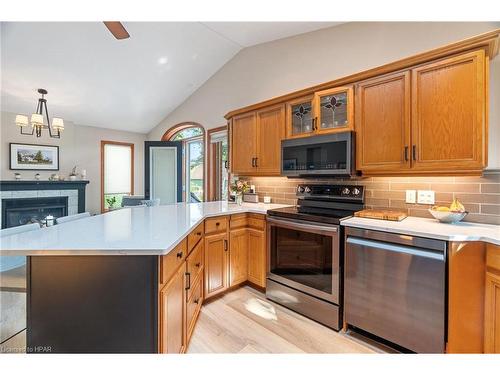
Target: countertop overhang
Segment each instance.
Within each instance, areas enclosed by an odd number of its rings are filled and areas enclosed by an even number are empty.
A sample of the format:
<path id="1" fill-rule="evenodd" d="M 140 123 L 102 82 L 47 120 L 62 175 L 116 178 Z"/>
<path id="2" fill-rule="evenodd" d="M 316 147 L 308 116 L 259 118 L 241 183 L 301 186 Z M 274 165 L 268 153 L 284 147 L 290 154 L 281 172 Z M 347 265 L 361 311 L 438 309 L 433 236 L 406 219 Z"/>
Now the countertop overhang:
<path id="1" fill-rule="evenodd" d="M 434 219 L 421 218 L 417 217 L 408 217 L 399 222 L 366 218 L 352 217 L 341 222 L 342 226 L 395 233 L 399 234 L 430 238 L 456 242 L 473 241 L 481 241 L 491 243 L 496 245 L 500 245 L 500 225 L 495 225 L 467 222 L 462 222 L 455 224 L 451 224 L 441 223 Z"/>
<path id="2" fill-rule="evenodd" d="M 33 231 L 7 236 L 0 239 L 0 256 L 83 255 L 163 255 L 168 253 L 200 223 L 207 217 L 244 213 L 255 213 L 266 214 L 267 210 L 287 206 L 278 204 L 246 203 L 240 206 L 236 204 L 221 201 L 201 203 L 182 203 L 153 207 L 137 207 L 125 208 L 102 214 Z"/>

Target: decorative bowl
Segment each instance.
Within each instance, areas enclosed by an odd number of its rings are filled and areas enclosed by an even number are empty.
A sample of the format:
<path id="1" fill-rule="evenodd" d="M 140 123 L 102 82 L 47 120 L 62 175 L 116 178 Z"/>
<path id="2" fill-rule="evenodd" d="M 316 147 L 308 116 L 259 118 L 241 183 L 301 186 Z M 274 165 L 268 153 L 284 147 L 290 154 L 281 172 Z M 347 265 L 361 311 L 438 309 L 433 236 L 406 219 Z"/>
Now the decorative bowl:
<path id="1" fill-rule="evenodd" d="M 430 209 L 428 210 L 434 218 L 443 223 L 450 223 L 452 224 L 460 222 L 468 213 L 467 211 L 460 212 L 446 211 L 439 211 Z"/>

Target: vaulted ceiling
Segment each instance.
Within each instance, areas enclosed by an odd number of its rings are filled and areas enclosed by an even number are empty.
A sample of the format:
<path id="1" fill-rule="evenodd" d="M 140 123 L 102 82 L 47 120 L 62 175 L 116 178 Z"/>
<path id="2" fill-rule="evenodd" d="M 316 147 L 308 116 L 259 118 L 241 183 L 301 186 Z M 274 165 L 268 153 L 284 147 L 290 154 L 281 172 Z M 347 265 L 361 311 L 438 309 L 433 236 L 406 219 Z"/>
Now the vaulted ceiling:
<path id="1" fill-rule="evenodd" d="M 131 37 L 124 40 L 116 40 L 101 22 L 73 22 L 69 23 L 47 22 L 2 22 L 1 31 L 1 111 L 30 114 L 35 110 L 38 88 L 48 89 L 47 101 L 51 116 L 60 117 L 78 124 L 147 133 L 188 97 L 237 53 L 243 48 L 335 25 L 339 23 L 269 22 L 200 23 L 194 22 L 123 22 Z"/>

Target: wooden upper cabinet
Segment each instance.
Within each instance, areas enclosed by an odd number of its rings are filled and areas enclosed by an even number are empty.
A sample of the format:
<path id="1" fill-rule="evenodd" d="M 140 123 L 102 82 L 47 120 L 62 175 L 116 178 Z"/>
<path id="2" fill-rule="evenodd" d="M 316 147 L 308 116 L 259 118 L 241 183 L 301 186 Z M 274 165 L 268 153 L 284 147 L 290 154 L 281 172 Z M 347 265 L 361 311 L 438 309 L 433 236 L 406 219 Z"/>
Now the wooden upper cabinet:
<path id="1" fill-rule="evenodd" d="M 279 175 L 281 170 L 281 141 L 285 136 L 285 112 L 284 105 L 278 105 L 261 110 L 256 112 L 256 128 L 257 150 L 255 162 L 255 166 L 259 175 Z"/>
<path id="2" fill-rule="evenodd" d="M 231 160 L 230 165 L 232 174 L 249 175 L 255 176 L 262 175 L 279 175 L 281 168 L 281 141 L 285 136 L 285 109 L 284 105 L 277 105 L 237 116 L 232 119 L 231 128 Z"/>
<path id="3" fill-rule="evenodd" d="M 487 80 L 487 70 L 485 64 L 485 50 L 478 50 L 417 67 L 412 70 L 412 162 L 414 171 L 433 171 L 482 170 L 487 164 L 486 96 Z"/>
<path id="4" fill-rule="evenodd" d="M 354 120 L 353 89 L 351 85 L 344 87 L 340 87 L 314 92 L 313 103 L 314 118 L 313 127 L 316 133 L 330 133 L 350 130 L 354 130 Z"/>
<path id="5" fill-rule="evenodd" d="M 185 268 L 181 266 L 170 280 L 159 293 L 159 298 L 160 310 L 159 314 L 160 340 L 160 353 L 181 353 L 185 351 L 185 290 L 185 285 L 184 276 Z"/>
<path id="6" fill-rule="evenodd" d="M 309 135 L 313 132 L 313 121 L 314 117 L 313 106 L 313 95 L 303 97 L 289 101 L 286 105 L 286 138 L 292 138 L 301 137 Z"/>
<path id="7" fill-rule="evenodd" d="M 356 168 L 364 173 L 375 172 L 396 172 L 410 168 L 410 71 L 405 71 L 364 81 L 356 85 L 355 105 L 356 153 Z"/>
<path id="8" fill-rule="evenodd" d="M 256 121 L 256 116 L 255 112 L 252 112 L 233 117 L 231 125 L 231 143 L 230 147 L 231 157 L 230 166 L 232 173 L 247 174 L 253 174 L 255 171 L 255 159 L 257 152 Z"/>

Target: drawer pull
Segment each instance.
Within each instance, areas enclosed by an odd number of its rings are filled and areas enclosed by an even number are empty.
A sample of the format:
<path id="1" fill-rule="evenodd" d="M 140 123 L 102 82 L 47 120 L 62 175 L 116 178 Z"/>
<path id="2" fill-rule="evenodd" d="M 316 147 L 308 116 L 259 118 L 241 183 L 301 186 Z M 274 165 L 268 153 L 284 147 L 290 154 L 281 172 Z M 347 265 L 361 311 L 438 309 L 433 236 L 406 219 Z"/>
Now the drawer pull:
<path id="1" fill-rule="evenodd" d="M 193 301 L 194 304 L 198 304 L 199 302 L 199 298 L 198 298 L 194 300 Z"/>
<path id="2" fill-rule="evenodd" d="M 177 258 L 182 258 L 183 254 L 183 252 L 181 251 L 176 254 Z"/>
<path id="3" fill-rule="evenodd" d="M 220 224 L 220 222 L 216 222 L 216 226 L 219 226 Z"/>
<path id="4" fill-rule="evenodd" d="M 199 262 L 194 265 L 198 268 L 201 266 L 201 263 Z"/>
<path id="5" fill-rule="evenodd" d="M 197 237 L 198 236 L 201 236 L 201 232 L 196 232 Z"/>
<path id="6" fill-rule="evenodd" d="M 186 274 L 185 272 L 186 278 L 186 284 L 187 284 L 185 288 L 185 290 L 189 290 L 191 287 L 191 275 L 188 271 Z"/>

